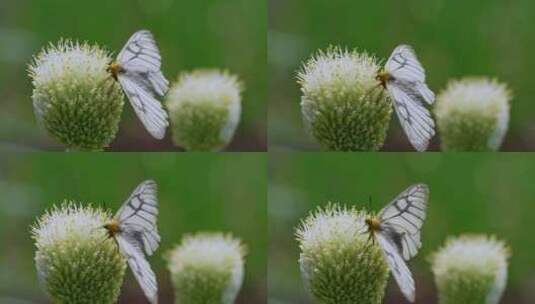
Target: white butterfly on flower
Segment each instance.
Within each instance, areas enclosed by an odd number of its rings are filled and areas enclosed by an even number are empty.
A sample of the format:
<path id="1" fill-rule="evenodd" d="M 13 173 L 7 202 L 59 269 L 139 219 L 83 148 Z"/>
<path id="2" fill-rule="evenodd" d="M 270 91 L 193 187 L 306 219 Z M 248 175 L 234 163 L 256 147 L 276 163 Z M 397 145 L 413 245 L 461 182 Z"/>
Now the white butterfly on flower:
<path id="1" fill-rule="evenodd" d="M 149 180 L 143 182 L 136 188 L 111 220 L 103 226 L 107 230 L 109 237 L 113 237 L 116 241 L 121 253 L 127 260 L 129 266 L 147 298 L 153 304 L 157 304 L 157 284 L 156 277 L 144 255 L 152 255 L 159 246 L 160 238 L 157 228 L 158 202 L 157 201 L 157 184 L 153 181 Z"/>
<path id="2" fill-rule="evenodd" d="M 411 302 L 415 302 L 415 286 L 412 275 L 405 262 L 416 255 L 421 245 L 420 231 L 426 216 L 426 211 L 429 194 L 429 190 L 426 184 L 417 184 L 410 187 L 397 196 L 394 200 L 381 210 L 377 216 L 367 218 L 365 221 L 371 238 L 377 241 L 381 248 L 386 261 L 400 289 L 406 298 Z"/>
<path id="3" fill-rule="evenodd" d="M 415 149 L 419 151 L 426 151 L 430 140 L 435 135 L 435 123 L 429 111 L 424 107 L 424 103 L 433 104 L 435 99 L 435 95 L 428 87 L 425 82 L 426 78 L 424 69 L 418 60 L 412 48 L 406 45 L 401 45 L 395 48 L 395 49 L 386 63 L 384 69 L 378 73 L 377 79 L 381 84 L 389 93 L 401 125 L 407 135 L 409 140 Z"/>
<path id="4" fill-rule="evenodd" d="M 154 96 L 163 97 L 168 90 L 169 81 L 163 76 L 161 69 L 161 57 L 152 34 L 146 30 L 142 30 L 133 34 L 119 54 L 116 61 L 111 63 L 107 69 L 120 84 L 134 109 L 136 114 L 150 134 L 157 139 L 163 139 L 166 129 L 169 125 L 167 112 L 163 109 L 162 105 Z"/>

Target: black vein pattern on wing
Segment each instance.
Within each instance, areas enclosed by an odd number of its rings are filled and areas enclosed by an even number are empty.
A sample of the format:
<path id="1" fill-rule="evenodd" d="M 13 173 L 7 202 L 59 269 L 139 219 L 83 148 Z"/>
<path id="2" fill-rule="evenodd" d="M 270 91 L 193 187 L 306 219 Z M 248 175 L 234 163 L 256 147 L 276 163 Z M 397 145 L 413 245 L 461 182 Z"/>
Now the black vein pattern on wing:
<path id="1" fill-rule="evenodd" d="M 141 61 L 150 65 L 156 69 L 159 69 L 159 64 L 161 59 L 160 56 L 149 53 L 149 49 L 139 44 L 139 41 L 134 41 L 134 42 L 128 45 L 127 44 L 126 50 L 132 53 L 132 56 L 126 61 L 120 64 L 125 65 L 131 62 L 136 59 L 143 60 Z M 133 45 L 134 45 L 139 48 L 136 50 L 132 49 Z M 140 56 L 145 56 L 149 58 L 143 58 Z M 153 50 L 152 52 L 155 54 L 158 54 Z"/>
<path id="2" fill-rule="evenodd" d="M 405 119 L 409 124 L 413 124 L 412 118 L 413 114 L 415 119 L 418 118 L 420 122 L 424 123 L 432 128 L 434 125 L 430 119 L 431 118 L 427 110 L 423 105 L 422 102 L 425 101 L 422 95 L 410 87 L 412 86 L 401 85 L 397 87 L 410 98 L 408 99 L 414 102 L 414 106 L 419 110 L 415 111 L 410 111 L 409 106 L 410 103 L 406 101 L 395 100 L 396 106 L 404 108 L 407 114 Z M 426 130 L 427 133 L 432 134 L 427 129 Z"/>
<path id="3" fill-rule="evenodd" d="M 133 195 L 132 195 L 131 199 L 127 202 L 127 206 L 131 207 L 134 211 L 126 217 L 120 220 L 125 221 L 134 216 L 136 216 L 146 221 L 151 224 L 153 224 L 154 223 L 150 220 L 141 215 L 140 212 L 145 212 L 156 217 L 157 213 L 153 213 L 143 208 L 145 205 L 150 206 L 157 208 L 157 205 L 145 200 L 141 197 L 142 193 L 137 193 Z M 135 199 L 139 200 L 140 204 L 137 207 L 133 205 L 134 198 Z"/>
<path id="4" fill-rule="evenodd" d="M 406 58 L 403 54 L 403 49 L 392 55 L 392 56 L 391 60 L 399 65 L 392 71 L 390 72 L 393 72 L 406 68 L 412 72 L 418 74 L 423 74 L 425 73 L 423 69 L 419 63 L 415 61 L 415 64 L 412 64 L 408 58 Z M 413 51 L 409 49 L 408 51 L 412 53 Z"/>
<path id="5" fill-rule="evenodd" d="M 421 96 L 405 86 L 393 86 L 391 89 L 393 99 L 397 113 L 404 123 L 402 125 L 409 128 L 415 135 L 419 137 L 419 140 L 426 141 L 434 135 L 434 123 L 428 110 L 422 105 L 421 100 L 423 100 Z M 422 127 L 414 127 L 416 123 Z M 399 93 L 394 92 L 398 89 Z M 414 101 L 410 99 L 414 97 Z"/>
<path id="6" fill-rule="evenodd" d="M 427 189 L 419 185 L 410 188 L 402 193 L 380 213 L 381 225 L 381 230 L 383 234 L 395 244 L 398 250 L 406 260 L 415 255 L 421 246 L 420 235 L 420 229 L 425 219 L 425 212 L 427 197 Z"/>

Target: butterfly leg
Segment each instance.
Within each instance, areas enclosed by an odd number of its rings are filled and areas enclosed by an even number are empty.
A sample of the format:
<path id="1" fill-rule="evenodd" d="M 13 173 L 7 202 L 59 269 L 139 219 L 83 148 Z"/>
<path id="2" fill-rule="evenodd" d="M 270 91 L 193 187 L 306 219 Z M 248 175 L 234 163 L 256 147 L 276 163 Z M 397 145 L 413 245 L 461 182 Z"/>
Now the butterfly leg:
<path id="1" fill-rule="evenodd" d="M 368 97 L 378 88 L 382 86 L 380 82 L 379 84 L 373 87 L 367 91 L 363 97 L 363 99 Z"/>
<path id="2" fill-rule="evenodd" d="M 112 237 L 108 235 L 106 236 L 104 236 L 101 242 L 99 242 L 98 246 L 100 246 L 109 239 Z M 100 229 L 106 229 L 103 227 L 97 227 L 93 229 L 92 232 L 95 230 Z"/>

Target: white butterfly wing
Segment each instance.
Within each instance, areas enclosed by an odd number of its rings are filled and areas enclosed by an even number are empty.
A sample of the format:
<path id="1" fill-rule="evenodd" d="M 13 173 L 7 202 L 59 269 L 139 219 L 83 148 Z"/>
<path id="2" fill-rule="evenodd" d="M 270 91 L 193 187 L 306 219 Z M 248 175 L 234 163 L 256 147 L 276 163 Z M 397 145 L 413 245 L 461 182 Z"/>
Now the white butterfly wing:
<path id="1" fill-rule="evenodd" d="M 120 252 L 127 260 L 128 264 L 145 295 L 151 304 L 158 304 L 158 295 L 157 297 L 158 290 L 156 277 L 148 262 L 143 254 L 142 250 L 136 240 L 131 238 L 126 234 L 119 233 L 115 236 Z"/>
<path id="2" fill-rule="evenodd" d="M 140 30 L 132 35 L 119 54 L 116 61 L 125 69 L 132 71 L 146 72 L 151 71 L 155 72 L 160 71 L 161 65 L 161 58 L 160 53 L 153 36 L 148 30 Z"/>
<path id="3" fill-rule="evenodd" d="M 381 221 L 381 227 L 384 232 L 389 235 L 392 240 L 397 247 L 404 260 L 408 260 L 416 255 L 421 246 L 420 231 L 426 216 L 426 211 L 429 194 L 428 186 L 424 184 L 417 184 L 411 186 L 401 193 L 378 214 Z"/>
<path id="4" fill-rule="evenodd" d="M 157 185 L 153 180 L 148 180 L 141 183 L 132 193 L 117 213 L 116 218 L 119 222 L 120 227 L 124 234 L 129 236 L 129 240 L 136 240 L 147 255 L 152 255 L 159 245 L 160 239 L 157 228 L 158 205 L 157 198 Z"/>
<path id="5" fill-rule="evenodd" d="M 145 81 L 136 76 L 125 74 L 120 74 L 118 79 L 136 114 L 150 134 L 157 139 L 163 139 L 165 135 L 166 129 L 169 125 L 167 112 L 163 108 L 161 103 L 153 96 L 144 83 Z"/>
<path id="6" fill-rule="evenodd" d="M 423 100 L 429 104 L 435 103 L 435 93 L 429 89 L 425 82 L 426 78 L 425 71 L 411 46 L 405 45 L 399 45 L 393 52 L 385 65 L 385 70 L 397 81 L 406 83 L 413 87 L 413 90 L 420 95 Z"/>
<path id="7" fill-rule="evenodd" d="M 162 139 L 165 135 L 165 130 L 168 126 L 168 116 L 161 104 L 155 97 L 156 95 L 161 97 L 165 95 L 169 86 L 169 82 L 164 76 L 161 71 L 161 56 L 152 34 L 146 30 L 142 30 L 133 34 L 119 54 L 117 60 L 124 72 L 118 75 L 118 79 L 124 91 L 133 107 L 138 117 L 152 136 L 158 139 Z"/>
<path id="8" fill-rule="evenodd" d="M 394 243 L 388 238 L 378 231 L 375 236 L 381 248 L 386 261 L 401 291 L 407 299 L 411 302 L 415 302 L 415 285 L 413 280 L 412 275 L 405 262 L 398 252 L 398 251 Z"/>
<path id="9" fill-rule="evenodd" d="M 415 149 L 421 152 L 426 150 L 432 137 L 435 135 L 435 123 L 430 113 L 423 105 L 421 101 L 422 99 L 421 95 L 413 90 L 410 84 L 399 81 L 387 83 L 387 88 L 392 98 L 393 104 L 401 125 L 409 140 Z"/>
<path id="10" fill-rule="evenodd" d="M 385 65 L 385 70 L 390 74 L 396 78 L 399 78 L 410 81 L 414 81 L 425 82 L 425 78 L 426 78 L 424 69 L 418 60 L 412 47 L 405 45 L 401 45 L 396 47 Z"/>
<path id="11" fill-rule="evenodd" d="M 138 76 L 142 76 L 143 83 L 137 83 L 146 87 L 148 91 L 152 91 L 161 97 L 167 92 L 169 83 L 168 81 L 161 72 L 161 56 L 152 34 L 146 30 L 142 30 L 135 33 L 128 41 L 119 54 L 117 60 L 119 64 L 126 72 L 126 74 L 137 74 Z"/>

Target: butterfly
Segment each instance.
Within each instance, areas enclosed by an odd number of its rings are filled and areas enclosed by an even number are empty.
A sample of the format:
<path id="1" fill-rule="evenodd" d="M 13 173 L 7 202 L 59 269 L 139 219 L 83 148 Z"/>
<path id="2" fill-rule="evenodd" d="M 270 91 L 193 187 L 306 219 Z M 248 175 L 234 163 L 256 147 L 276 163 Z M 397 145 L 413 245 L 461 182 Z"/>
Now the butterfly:
<path id="1" fill-rule="evenodd" d="M 429 111 L 424 107 L 424 103 L 433 104 L 435 100 L 435 95 L 428 87 L 425 82 L 426 78 L 424 69 L 418 60 L 411 46 L 405 45 L 401 45 L 395 48 L 395 49 L 386 63 L 384 68 L 377 74 L 376 78 L 380 83 L 384 89 L 388 91 L 401 125 L 409 140 L 415 149 L 420 152 L 426 150 L 430 140 L 435 135 L 435 123 Z"/>
<path id="2" fill-rule="evenodd" d="M 142 30 L 133 34 L 117 57 L 116 61 L 109 64 L 107 70 L 115 80 L 119 82 L 124 92 L 128 98 L 136 114 L 150 134 L 157 139 L 163 139 L 166 129 L 169 125 L 167 112 L 163 109 L 162 105 L 156 98 L 156 96 L 163 97 L 168 90 L 169 82 L 164 76 L 161 71 L 161 57 L 152 34 L 146 30 Z"/>
<path id="3" fill-rule="evenodd" d="M 152 255 L 159 246 L 160 238 L 158 233 L 156 224 L 158 212 L 157 191 L 157 186 L 154 181 L 148 180 L 143 182 L 136 188 L 118 211 L 114 217 L 103 226 L 107 231 L 109 237 L 114 238 L 122 255 L 126 258 L 129 266 L 147 298 L 153 304 L 157 304 L 157 284 L 156 277 L 144 255 Z"/>
<path id="4" fill-rule="evenodd" d="M 386 261 L 397 283 L 405 297 L 412 303 L 415 299 L 415 286 L 412 275 L 405 262 L 415 256 L 421 246 L 420 231 L 426 216 L 426 210 L 429 194 L 428 186 L 424 184 L 417 184 L 411 186 L 401 193 L 391 202 L 379 212 L 377 216 L 368 217 L 365 221 L 370 238 L 377 241 L 381 248 Z"/>

